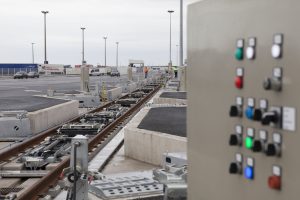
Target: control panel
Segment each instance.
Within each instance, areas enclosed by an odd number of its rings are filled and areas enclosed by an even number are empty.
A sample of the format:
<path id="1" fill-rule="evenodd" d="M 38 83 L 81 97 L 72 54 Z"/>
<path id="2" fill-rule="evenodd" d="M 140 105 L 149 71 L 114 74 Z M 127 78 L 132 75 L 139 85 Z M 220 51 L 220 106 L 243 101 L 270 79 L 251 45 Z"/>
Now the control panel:
<path id="1" fill-rule="evenodd" d="M 188 112 L 188 159 L 189 164 L 188 195 L 188 200 L 209 200 L 213 199 L 232 200 L 283 200 L 296 200 L 300 198 L 300 150 L 296 147 L 300 146 L 299 118 L 296 112 L 300 110 L 300 66 L 300 28 L 296 19 L 300 18 L 300 1 L 294 0 L 281 1 L 277 0 L 205 0 L 190 5 L 188 11 Z"/>

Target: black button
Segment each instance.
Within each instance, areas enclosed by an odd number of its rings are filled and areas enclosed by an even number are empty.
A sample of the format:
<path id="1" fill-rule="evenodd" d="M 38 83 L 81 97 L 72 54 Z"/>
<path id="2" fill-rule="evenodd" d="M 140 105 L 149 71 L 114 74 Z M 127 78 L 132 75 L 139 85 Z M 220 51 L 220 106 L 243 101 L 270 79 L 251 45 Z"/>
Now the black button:
<path id="1" fill-rule="evenodd" d="M 262 142 L 259 140 L 255 140 L 253 144 L 253 150 L 252 148 L 253 152 L 261 152 L 262 150 Z"/>
<path id="2" fill-rule="evenodd" d="M 238 110 L 237 106 L 231 106 L 230 108 L 230 112 L 229 113 L 230 117 L 234 117 L 238 116 Z"/>
<path id="3" fill-rule="evenodd" d="M 276 148 L 275 144 L 268 144 L 266 152 L 267 157 L 268 156 L 275 156 L 276 154 Z"/>
<path id="4" fill-rule="evenodd" d="M 234 105 L 230 107 L 230 109 L 229 113 L 230 117 L 236 117 L 240 116 L 240 111 L 238 107 L 239 106 Z"/>
<path id="5" fill-rule="evenodd" d="M 240 137 L 236 134 L 232 134 L 230 135 L 229 144 L 230 146 L 234 146 L 239 145 L 239 138 L 237 137 Z"/>
<path id="6" fill-rule="evenodd" d="M 255 109 L 254 111 L 253 120 L 258 121 L 260 121 L 262 118 L 262 111 L 259 109 Z"/>
<path id="7" fill-rule="evenodd" d="M 232 174 L 237 174 L 239 170 L 238 168 L 238 164 L 236 163 L 231 163 L 229 169 L 229 173 Z"/>

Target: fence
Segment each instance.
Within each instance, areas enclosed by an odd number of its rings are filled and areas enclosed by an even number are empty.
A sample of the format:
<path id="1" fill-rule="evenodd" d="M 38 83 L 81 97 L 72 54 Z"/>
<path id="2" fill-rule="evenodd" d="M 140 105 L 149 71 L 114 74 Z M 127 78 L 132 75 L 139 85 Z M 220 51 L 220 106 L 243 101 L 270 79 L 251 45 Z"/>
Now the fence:
<path id="1" fill-rule="evenodd" d="M 28 73 L 29 72 L 34 71 L 38 71 L 38 69 L 32 68 L 0 68 L 0 76 L 12 76 L 16 73 L 20 71 L 24 71 Z"/>

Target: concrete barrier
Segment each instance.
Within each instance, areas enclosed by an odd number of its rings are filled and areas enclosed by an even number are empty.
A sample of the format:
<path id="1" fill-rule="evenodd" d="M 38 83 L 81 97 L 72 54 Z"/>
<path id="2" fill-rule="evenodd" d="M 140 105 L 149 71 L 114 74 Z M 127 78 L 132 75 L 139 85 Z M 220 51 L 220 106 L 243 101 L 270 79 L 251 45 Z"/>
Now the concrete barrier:
<path id="1" fill-rule="evenodd" d="M 107 97 L 109 101 L 112 101 L 117 99 L 121 97 L 122 95 L 122 89 L 121 87 L 117 87 L 112 89 L 111 89 L 107 91 Z"/>
<path id="2" fill-rule="evenodd" d="M 81 69 L 79 68 L 66 68 L 66 75 L 80 75 L 81 73 Z"/>
<path id="3" fill-rule="evenodd" d="M 182 99 L 168 98 L 156 97 L 158 98 L 154 98 L 153 101 L 154 104 L 161 104 L 176 105 L 187 105 L 187 101 L 186 99 Z"/>
<path id="4" fill-rule="evenodd" d="M 28 118 L 18 119 L 15 117 L 0 117 L 0 137 L 3 138 L 9 138 L 22 137 L 26 137 L 30 135 L 31 133 L 30 125 L 30 121 Z"/>
<path id="5" fill-rule="evenodd" d="M 78 109 L 79 105 L 78 101 L 71 101 L 57 105 L 44 109 L 33 112 L 29 112 L 28 115 L 27 115 L 30 121 L 31 130 L 33 134 L 36 134 L 46 130 L 60 124 L 65 121 L 69 120 L 76 117 L 79 113 Z"/>
<path id="6" fill-rule="evenodd" d="M 162 166 L 163 165 L 162 161 L 162 157 L 164 153 L 171 152 L 186 152 L 187 148 L 187 138 L 161 133 L 156 132 L 137 128 L 140 123 L 145 116 L 148 112 L 150 108 L 143 108 L 130 122 L 125 128 L 125 135 L 124 139 L 125 155 L 134 159 L 153 164 L 154 165 L 158 165 Z"/>

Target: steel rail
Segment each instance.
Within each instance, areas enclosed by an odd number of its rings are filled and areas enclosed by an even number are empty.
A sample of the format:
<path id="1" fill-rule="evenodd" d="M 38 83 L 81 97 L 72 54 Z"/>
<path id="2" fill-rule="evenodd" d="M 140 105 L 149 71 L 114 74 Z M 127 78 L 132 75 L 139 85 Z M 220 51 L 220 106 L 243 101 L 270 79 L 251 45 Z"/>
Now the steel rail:
<path id="1" fill-rule="evenodd" d="M 0 155 L 0 161 L 3 162 L 7 161 L 11 158 L 19 154 L 20 153 L 24 152 L 24 150 L 33 146 L 34 145 L 39 143 L 47 137 L 51 135 L 52 135 L 56 134 L 57 129 L 61 127 L 63 125 L 67 123 L 78 121 L 80 118 L 84 116 L 84 114 L 67 121 L 60 124 L 54 127 L 40 133 L 34 136 L 29 139 L 22 142 L 8 149 L 1 152 Z M 100 111 L 107 107 L 111 106 L 114 102 L 110 102 L 90 111 L 87 113 L 92 113 Z M 124 95 L 124 96 L 120 98 L 125 98 L 129 95 Z"/>
<path id="2" fill-rule="evenodd" d="M 57 182 L 60 175 L 63 169 L 69 166 L 70 158 L 67 158 L 61 162 L 56 168 L 51 171 L 46 175 L 40 179 L 34 184 L 29 188 L 24 191 L 17 199 L 22 200 L 34 200 L 38 199 L 49 190 L 50 187 L 54 186 Z M 136 104 L 132 107 L 120 117 L 110 124 L 98 134 L 89 141 L 89 151 L 97 147 L 98 144 L 105 140 L 105 138 L 109 133 L 113 131 L 115 127 L 119 125 L 125 119 L 136 111 L 147 101 L 161 88 L 158 85 L 155 89 L 148 94 Z M 91 156 L 96 156 L 93 154 L 91 154 Z"/>

